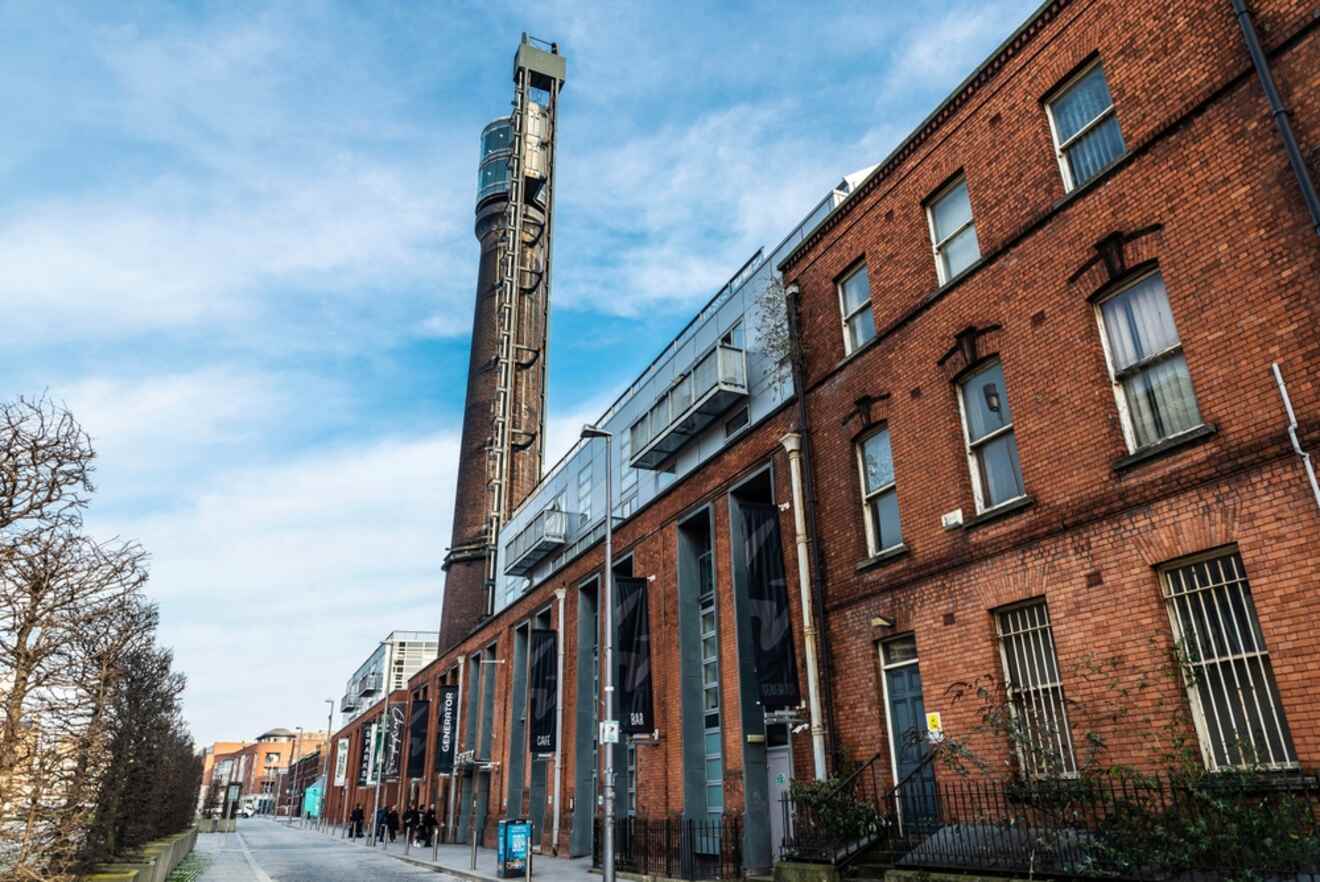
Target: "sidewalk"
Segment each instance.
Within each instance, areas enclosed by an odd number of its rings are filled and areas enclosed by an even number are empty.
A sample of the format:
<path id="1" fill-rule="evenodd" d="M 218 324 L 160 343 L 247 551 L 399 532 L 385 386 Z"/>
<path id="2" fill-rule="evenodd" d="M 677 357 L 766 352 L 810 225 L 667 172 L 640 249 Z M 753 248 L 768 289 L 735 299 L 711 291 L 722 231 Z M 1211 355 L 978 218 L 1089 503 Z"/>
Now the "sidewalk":
<path id="1" fill-rule="evenodd" d="M 494 849 L 477 848 L 477 871 L 470 870 L 471 852 L 469 845 L 440 844 L 436 861 L 431 860 L 432 848 L 412 847 L 406 855 L 402 835 L 398 841 L 376 846 L 375 851 L 412 864 L 477 882 L 503 882 L 496 874 L 496 853 Z M 537 854 L 533 856 L 532 869 L 534 878 L 543 882 L 580 882 L 591 877 L 591 858 L 587 857 L 569 859 Z M 289 819 L 281 818 L 278 823 L 286 825 L 292 830 L 328 838 L 346 847 L 367 849 L 367 839 L 353 840 L 343 837 L 343 827 L 334 827 L 325 832 L 312 828 L 302 828 L 293 825 Z"/>

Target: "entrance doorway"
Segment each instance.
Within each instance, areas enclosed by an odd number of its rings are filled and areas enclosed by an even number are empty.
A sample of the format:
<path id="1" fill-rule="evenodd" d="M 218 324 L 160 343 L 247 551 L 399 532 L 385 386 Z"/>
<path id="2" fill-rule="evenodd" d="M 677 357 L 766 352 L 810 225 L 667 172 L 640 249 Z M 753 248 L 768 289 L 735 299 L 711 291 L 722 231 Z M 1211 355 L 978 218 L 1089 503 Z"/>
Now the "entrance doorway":
<path id="1" fill-rule="evenodd" d="M 898 807 L 901 823 L 908 830 L 921 830 L 933 827 L 937 812 L 934 764 L 925 762 L 930 749 L 926 733 L 925 713 L 915 636 L 908 635 L 884 642 L 880 647 L 893 774 L 898 789 Z"/>
<path id="2" fill-rule="evenodd" d="M 788 723 L 768 723 L 766 727 L 768 791 L 768 799 L 770 810 L 771 845 L 772 853 L 776 857 L 780 854 L 785 836 L 790 831 L 785 828 L 784 798 L 789 792 L 793 778 L 793 765 Z"/>

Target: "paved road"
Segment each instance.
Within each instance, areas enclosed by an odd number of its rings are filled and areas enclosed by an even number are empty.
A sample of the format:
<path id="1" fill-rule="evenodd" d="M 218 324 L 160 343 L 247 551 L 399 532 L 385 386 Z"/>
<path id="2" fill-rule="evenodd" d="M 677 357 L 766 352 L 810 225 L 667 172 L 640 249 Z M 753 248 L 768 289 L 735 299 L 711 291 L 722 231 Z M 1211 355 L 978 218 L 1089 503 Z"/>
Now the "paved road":
<path id="1" fill-rule="evenodd" d="M 455 877 L 410 864 L 360 846 L 352 845 L 313 832 L 288 828 L 269 819 L 240 819 L 237 834 L 203 834 L 198 837 L 197 850 L 210 860 L 209 867 L 195 882 L 405 882 L 456 882 Z"/>

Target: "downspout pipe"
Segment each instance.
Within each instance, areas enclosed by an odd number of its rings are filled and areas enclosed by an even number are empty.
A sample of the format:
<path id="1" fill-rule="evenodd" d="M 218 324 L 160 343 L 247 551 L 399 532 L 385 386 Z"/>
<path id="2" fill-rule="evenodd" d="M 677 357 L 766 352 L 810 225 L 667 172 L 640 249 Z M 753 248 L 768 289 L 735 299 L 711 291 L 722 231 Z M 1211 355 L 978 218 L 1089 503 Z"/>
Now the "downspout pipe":
<path id="1" fill-rule="evenodd" d="M 1296 177 L 1315 232 L 1320 236 L 1320 200 L 1291 125 L 1290 114 L 1277 89 L 1267 56 L 1260 43 L 1253 20 L 1244 0 L 1230 0 L 1252 62 L 1268 101 L 1274 121 L 1282 139 L 1289 162 Z"/>
<path id="2" fill-rule="evenodd" d="M 1320 508 L 1320 481 L 1318 481 L 1316 471 L 1310 455 L 1302 446 L 1298 434 L 1298 424 L 1291 400 L 1278 363 L 1274 362 L 1271 367 L 1285 410 L 1289 425 L 1287 431 L 1294 451 L 1303 464 L 1310 486 L 1318 508 Z"/>
<path id="3" fill-rule="evenodd" d="M 816 507 L 811 429 L 805 395 L 806 386 L 801 353 L 795 350 L 790 359 L 793 385 L 797 399 L 798 416 L 796 430 L 801 436 L 805 517 L 809 526 L 808 536 L 812 581 L 812 591 L 819 625 L 818 630 L 819 659 L 823 682 L 832 683 L 832 657 L 824 594 L 825 573 L 816 526 L 819 522 Z M 827 754 L 831 768 L 837 765 L 835 735 L 837 728 L 832 692 L 826 691 L 822 697 L 825 716 Z M 785 302 L 790 339 L 796 345 L 801 339 L 799 316 L 800 288 L 795 284 L 787 288 Z"/>
<path id="4" fill-rule="evenodd" d="M 780 439 L 789 457 L 797 552 L 798 580 L 800 587 L 809 699 L 810 724 L 815 778 L 818 782 L 826 779 L 825 729 L 822 719 L 816 645 L 816 632 L 812 610 L 813 604 L 810 587 L 810 565 L 802 479 L 802 436 L 794 431 Z"/>
<path id="5" fill-rule="evenodd" d="M 556 732 L 554 758 L 553 806 L 551 852 L 557 856 L 560 831 L 560 814 L 562 771 L 563 711 L 563 691 L 565 648 L 565 637 L 564 616 L 566 590 L 561 587 L 554 592 L 558 602 L 557 623 L 558 632 L 557 639 L 556 716 Z"/>

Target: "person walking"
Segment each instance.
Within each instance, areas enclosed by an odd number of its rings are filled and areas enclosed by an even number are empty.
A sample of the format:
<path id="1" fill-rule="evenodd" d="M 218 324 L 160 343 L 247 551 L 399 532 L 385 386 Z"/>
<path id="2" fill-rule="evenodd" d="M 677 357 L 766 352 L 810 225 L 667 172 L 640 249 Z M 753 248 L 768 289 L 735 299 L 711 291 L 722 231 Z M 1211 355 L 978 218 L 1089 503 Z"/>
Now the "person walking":
<path id="1" fill-rule="evenodd" d="M 437 817 L 433 806 L 429 806 L 423 816 L 421 822 L 425 847 L 431 847 L 438 824 Z"/>
<path id="2" fill-rule="evenodd" d="M 406 841 L 414 845 L 418 843 L 418 829 L 420 821 L 420 814 L 415 805 L 409 805 L 402 818 Z"/>
<path id="3" fill-rule="evenodd" d="M 386 819 L 390 842 L 394 842 L 400 826 L 400 819 L 396 808 L 391 804 L 388 808 Z"/>
<path id="4" fill-rule="evenodd" d="M 350 815 L 350 835 L 354 838 L 362 838 L 364 834 L 363 832 L 364 814 L 361 804 L 356 804 Z"/>
<path id="5" fill-rule="evenodd" d="M 376 843 L 382 842 L 385 836 L 387 823 L 387 808 L 382 806 L 376 809 L 374 820 L 374 839 Z"/>

